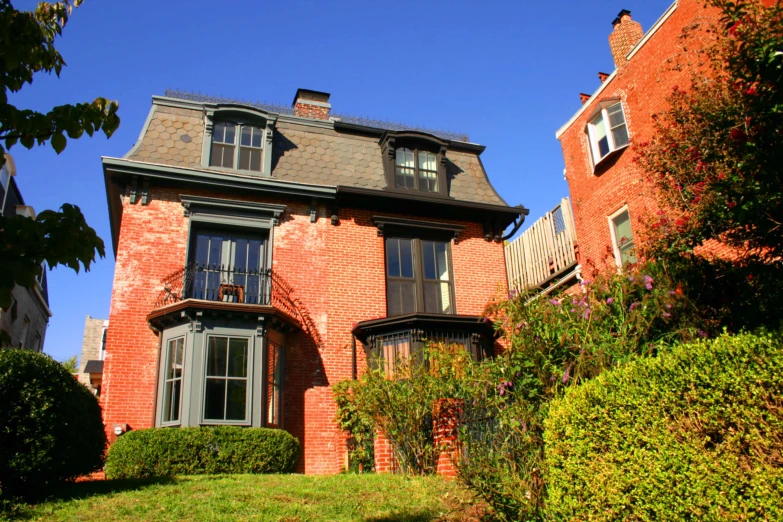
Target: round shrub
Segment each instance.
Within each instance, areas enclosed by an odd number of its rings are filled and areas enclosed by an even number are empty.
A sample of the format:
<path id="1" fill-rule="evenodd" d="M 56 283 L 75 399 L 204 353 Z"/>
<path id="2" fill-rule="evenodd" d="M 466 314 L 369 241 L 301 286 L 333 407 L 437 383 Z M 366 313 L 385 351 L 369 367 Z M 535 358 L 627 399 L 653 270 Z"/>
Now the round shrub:
<path id="1" fill-rule="evenodd" d="M 564 397 L 553 402 L 545 426 L 546 459 L 548 468 L 547 510 L 552 520 L 783 520 L 783 505 L 780 501 L 783 484 L 783 343 L 780 334 L 744 334 L 679 346 L 656 358 L 643 359 L 603 374 L 593 380 L 567 391 Z"/>
<path id="2" fill-rule="evenodd" d="M 3 495 L 28 497 L 44 493 L 49 485 L 101 469 L 106 441 L 98 399 L 60 364 L 48 356 L 27 350 L 0 349 L 0 487 Z"/>
<path id="3" fill-rule="evenodd" d="M 203 474 L 283 473 L 292 471 L 299 455 L 299 441 L 285 430 L 261 428 L 250 428 L 234 426 L 215 427 L 155 428 L 128 432 L 122 436 L 110 447 L 106 461 L 106 478 L 141 478 L 161 476 Z"/>

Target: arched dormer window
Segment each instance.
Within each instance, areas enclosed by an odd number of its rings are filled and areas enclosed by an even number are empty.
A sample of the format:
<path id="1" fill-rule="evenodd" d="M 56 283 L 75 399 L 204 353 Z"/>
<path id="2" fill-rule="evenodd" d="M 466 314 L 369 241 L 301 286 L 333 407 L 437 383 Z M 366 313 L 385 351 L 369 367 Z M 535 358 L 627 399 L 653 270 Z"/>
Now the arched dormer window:
<path id="1" fill-rule="evenodd" d="M 211 168 L 224 169 L 247 174 L 267 176 L 271 175 L 272 141 L 275 118 L 264 112 L 235 107 L 225 108 L 207 108 L 204 144 L 202 156 L 202 166 Z"/>
<path id="2" fill-rule="evenodd" d="M 381 146 L 384 156 L 384 164 L 387 180 L 387 190 L 416 191 L 432 195 L 448 196 L 448 192 L 446 180 L 445 157 L 447 148 L 447 143 L 427 134 L 415 132 L 386 132 L 381 140 Z"/>

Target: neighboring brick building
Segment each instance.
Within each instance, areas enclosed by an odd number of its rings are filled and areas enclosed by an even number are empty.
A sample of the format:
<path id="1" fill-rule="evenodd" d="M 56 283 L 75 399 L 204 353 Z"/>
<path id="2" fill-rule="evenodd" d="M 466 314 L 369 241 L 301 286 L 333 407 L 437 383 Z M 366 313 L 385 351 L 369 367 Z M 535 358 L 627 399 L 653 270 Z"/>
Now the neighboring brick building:
<path id="1" fill-rule="evenodd" d="M 10 347 L 30 349 L 42 353 L 48 322 L 52 315 L 49 308 L 46 264 L 42 264 L 39 276 L 37 277 L 33 288 L 26 288 L 16 285 L 12 291 L 12 304 L 6 312 L 0 311 L 0 330 L 6 331 L 11 338 Z M 13 158 L 10 154 L 5 154 L 6 162 L 0 170 L 0 215 L 6 217 L 21 216 L 35 220 L 35 212 L 32 207 L 26 205 L 15 179 L 17 174 Z"/>
<path id="2" fill-rule="evenodd" d="M 639 244 L 640 219 L 657 210 L 652 188 L 634 162 L 635 153 L 629 145 L 650 140 L 653 132 L 653 115 L 667 109 L 667 99 L 675 85 L 688 88 L 693 70 L 689 61 L 693 53 L 684 53 L 682 35 L 685 28 L 704 27 L 717 19 L 716 10 L 705 7 L 703 0 L 679 0 L 670 6 L 656 23 L 645 33 L 628 11 L 623 10 L 614 21 L 609 43 L 616 68 L 611 74 L 599 73 L 600 87 L 591 95 L 581 95 L 583 106 L 555 133 L 562 145 L 576 228 L 582 272 L 588 276 L 591 269 L 621 264 L 634 258 L 634 247 Z"/>
<path id="3" fill-rule="evenodd" d="M 521 222 L 527 212 L 522 206 L 509 207 L 490 185 L 479 157 L 485 147 L 468 142 L 466 137 L 387 128 L 349 117 L 330 117 L 329 94 L 299 89 L 292 108 L 238 103 L 178 93 L 156 98 L 137 144 L 122 158 L 103 158 L 116 267 L 106 344 L 101 400 L 107 432 L 156 426 L 211 425 L 280 426 L 297 436 L 304 447 L 299 469 L 308 473 L 336 473 L 344 465 L 345 439 L 335 424 L 331 384 L 361 374 L 370 356 L 388 360 L 415 352 L 425 338 L 459 343 L 480 358 L 495 348 L 491 326 L 479 321 L 484 305 L 507 285 L 501 236 L 508 225 Z"/>
<path id="4" fill-rule="evenodd" d="M 85 320 L 85 324 L 78 376 L 78 380 L 84 384 L 95 394 L 100 396 L 102 381 L 103 364 L 105 351 L 106 333 L 108 326 L 108 320 L 92 318 L 88 315 Z"/>

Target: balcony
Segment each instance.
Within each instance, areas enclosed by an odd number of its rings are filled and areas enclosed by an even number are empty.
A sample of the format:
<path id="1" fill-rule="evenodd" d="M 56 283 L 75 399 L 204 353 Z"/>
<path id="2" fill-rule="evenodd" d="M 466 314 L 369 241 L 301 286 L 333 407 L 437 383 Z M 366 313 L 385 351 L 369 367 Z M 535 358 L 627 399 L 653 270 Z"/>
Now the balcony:
<path id="1" fill-rule="evenodd" d="M 161 280 L 162 288 L 154 305 L 154 309 L 147 317 L 148 321 L 155 326 L 177 316 L 183 316 L 189 309 L 208 310 L 212 313 L 270 315 L 275 316 L 292 327 L 301 328 L 302 324 L 301 308 L 293 296 L 293 288 L 270 269 L 256 270 L 222 265 L 190 264 Z"/>
<path id="2" fill-rule="evenodd" d="M 520 236 L 506 245 L 505 252 L 509 287 L 520 291 L 540 289 L 544 292 L 575 278 L 577 265 L 577 242 L 573 215 L 569 199 L 563 198 L 560 204 L 534 223 Z"/>

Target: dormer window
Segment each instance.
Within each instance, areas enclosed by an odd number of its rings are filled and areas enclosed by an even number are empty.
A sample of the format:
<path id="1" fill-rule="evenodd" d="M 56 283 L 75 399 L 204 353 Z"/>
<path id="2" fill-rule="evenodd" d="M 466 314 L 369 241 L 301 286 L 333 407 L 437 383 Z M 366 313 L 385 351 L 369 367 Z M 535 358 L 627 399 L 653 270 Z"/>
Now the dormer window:
<path id="1" fill-rule="evenodd" d="M 587 125 L 587 130 L 594 166 L 612 153 L 625 147 L 629 144 L 629 135 L 621 101 L 615 101 L 599 103 L 599 109 Z"/>
<path id="2" fill-rule="evenodd" d="M 427 134 L 415 132 L 387 132 L 381 140 L 381 145 L 384 155 L 384 165 L 387 177 L 387 190 L 416 191 L 433 195 L 448 196 L 446 180 L 445 157 L 447 146 L 446 142 Z"/>
<path id="3" fill-rule="evenodd" d="M 408 148 L 402 147 L 396 149 L 395 160 L 395 180 L 397 188 L 412 189 L 417 189 L 426 192 L 438 192 L 438 180 L 437 155 L 431 152 L 424 150 L 412 150 Z"/>
<path id="4" fill-rule="evenodd" d="M 207 110 L 202 166 L 220 169 L 228 169 L 246 173 L 267 176 L 271 175 L 272 142 L 275 117 L 264 112 L 232 107 Z"/>
<path id="5" fill-rule="evenodd" d="M 226 168 L 233 168 L 236 164 L 238 169 L 261 172 L 262 168 L 263 136 L 264 131 L 260 126 L 246 125 L 238 125 L 227 122 L 219 122 L 214 125 L 212 136 L 212 144 L 209 165 Z M 239 148 L 236 144 L 237 135 L 239 135 Z"/>

